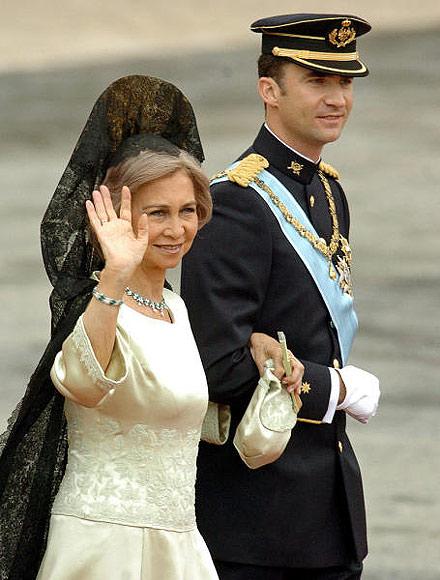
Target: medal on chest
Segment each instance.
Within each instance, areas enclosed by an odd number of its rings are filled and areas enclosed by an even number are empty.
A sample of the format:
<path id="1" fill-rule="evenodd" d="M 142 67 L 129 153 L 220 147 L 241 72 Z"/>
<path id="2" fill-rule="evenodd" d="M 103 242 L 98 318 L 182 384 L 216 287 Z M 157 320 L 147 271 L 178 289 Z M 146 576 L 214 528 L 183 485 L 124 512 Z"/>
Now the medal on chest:
<path id="1" fill-rule="evenodd" d="M 353 286 L 351 273 L 352 255 L 351 249 L 348 242 L 341 234 L 340 238 L 341 246 L 340 246 L 343 256 L 339 255 L 337 257 L 337 263 L 336 268 L 338 272 L 339 276 L 339 285 L 343 292 L 347 294 L 352 297 L 353 295 Z"/>

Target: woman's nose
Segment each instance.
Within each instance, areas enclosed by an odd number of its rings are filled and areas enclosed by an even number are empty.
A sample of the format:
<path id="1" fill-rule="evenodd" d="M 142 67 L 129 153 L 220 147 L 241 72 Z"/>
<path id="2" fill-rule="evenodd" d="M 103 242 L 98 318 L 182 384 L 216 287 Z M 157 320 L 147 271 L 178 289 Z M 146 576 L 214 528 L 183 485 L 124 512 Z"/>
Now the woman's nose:
<path id="1" fill-rule="evenodd" d="M 184 233 L 184 222 L 178 217 L 170 219 L 170 220 L 164 233 L 172 237 L 176 238 L 180 236 Z"/>

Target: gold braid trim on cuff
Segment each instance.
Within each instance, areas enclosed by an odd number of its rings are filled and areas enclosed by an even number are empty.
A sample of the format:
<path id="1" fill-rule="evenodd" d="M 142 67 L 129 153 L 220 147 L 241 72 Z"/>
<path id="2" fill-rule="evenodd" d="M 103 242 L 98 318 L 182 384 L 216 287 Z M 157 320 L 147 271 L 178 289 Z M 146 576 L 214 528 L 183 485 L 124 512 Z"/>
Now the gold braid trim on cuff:
<path id="1" fill-rule="evenodd" d="M 319 420 L 315 420 L 302 418 L 298 417 L 297 420 L 297 421 L 316 425 L 321 425 L 323 422 Z"/>

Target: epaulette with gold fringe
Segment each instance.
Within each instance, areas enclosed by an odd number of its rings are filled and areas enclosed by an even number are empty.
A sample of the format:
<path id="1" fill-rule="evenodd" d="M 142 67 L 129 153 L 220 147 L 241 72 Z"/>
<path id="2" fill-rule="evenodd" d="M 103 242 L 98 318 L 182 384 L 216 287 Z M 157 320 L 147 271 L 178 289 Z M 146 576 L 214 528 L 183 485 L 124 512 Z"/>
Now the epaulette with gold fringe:
<path id="1" fill-rule="evenodd" d="M 319 165 L 319 169 L 324 173 L 329 176 L 337 180 L 340 178 L 339 172 L 329 164 L 325 163 L 326 162 L 321 161 Z"/>
<path id="2" fill-rule="evenodd" d="M 232 169 L 226 171 L 226 175 L 230 181 L 234 182 L 243 187 L 248 187 L 250 182 L 254 180 L 262 170 L 268 167 L 269 163 L 266 158 L 258 154 L 252 153 L 244 158 Z"/>

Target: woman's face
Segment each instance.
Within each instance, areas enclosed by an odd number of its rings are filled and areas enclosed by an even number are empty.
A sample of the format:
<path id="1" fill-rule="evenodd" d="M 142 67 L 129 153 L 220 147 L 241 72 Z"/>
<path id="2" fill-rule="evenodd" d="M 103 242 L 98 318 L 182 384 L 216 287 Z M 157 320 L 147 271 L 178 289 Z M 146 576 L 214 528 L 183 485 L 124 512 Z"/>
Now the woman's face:
<path id="1" fill-rule="evenodd" d="M 143 266 L 155 270 L 164 270 L 175 267 L 189 250 L 198 230 L 197 204 L 192 180 L 184 170 L 178 170 L 172 174 L 140 186 L 132 198 L 132 219 L 134 230 L 137 231 L 137 222 L 142 214 L 146 214 L 148 218 L 149 232 L 149 241 L 143 262 Z"/>

